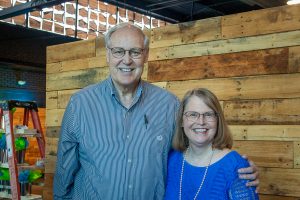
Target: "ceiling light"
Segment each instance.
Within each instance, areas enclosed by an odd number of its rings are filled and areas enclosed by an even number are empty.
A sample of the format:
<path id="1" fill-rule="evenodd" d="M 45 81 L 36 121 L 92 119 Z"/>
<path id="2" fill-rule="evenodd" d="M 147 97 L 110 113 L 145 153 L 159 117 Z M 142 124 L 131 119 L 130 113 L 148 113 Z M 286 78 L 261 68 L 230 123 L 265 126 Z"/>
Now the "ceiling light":
<path id="1" fill-rule="evenodd" d="M 290 5 L 299 4 L 300 2 L 300 0 L 290 0 L 286 2 L 288 3 L 286 4 Z"/>
<path id="2" fill-rule="evenodd" d="M 17 82 L 19 86 L 22 86 L 26 84 L 26 81 L 20 80 L 17 81 Z"/>

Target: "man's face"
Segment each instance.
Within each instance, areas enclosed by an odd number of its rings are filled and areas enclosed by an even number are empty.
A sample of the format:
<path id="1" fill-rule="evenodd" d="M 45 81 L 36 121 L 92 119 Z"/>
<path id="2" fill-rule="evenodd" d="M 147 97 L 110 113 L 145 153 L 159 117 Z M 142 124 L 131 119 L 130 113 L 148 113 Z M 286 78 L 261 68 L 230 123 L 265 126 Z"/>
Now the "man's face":
<path id="1" fill-rule="evenodd" d="M 115 85 L 120 88 L 132 87 L 136 87 L 142 75 L 145 61 L 147 63 L 148 54 L 147 50 L 142 51 L 142 55 L 138 58 L 131 58 L 129 51 L 126 51 L 124 56 L 120 58 L 116 58 L 112 53 L 113 50 L 109 50 L 112 48 L 123 48 L 124 50 L 137 49 L 144 49 L 144 38 L 139 31 L 132 27 L 125 27 L 118 30 L 111 35 L 111 41 L 108 47 L 107 54 L 107 63 L 108 63 L 111 76 Z"/>

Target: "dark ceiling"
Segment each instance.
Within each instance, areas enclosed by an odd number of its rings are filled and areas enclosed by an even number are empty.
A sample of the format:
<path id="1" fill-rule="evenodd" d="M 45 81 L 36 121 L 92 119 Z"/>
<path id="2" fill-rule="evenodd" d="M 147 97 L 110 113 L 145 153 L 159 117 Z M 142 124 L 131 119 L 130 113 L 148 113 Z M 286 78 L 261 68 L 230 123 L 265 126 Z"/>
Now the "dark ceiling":
<path id="1" fill-rule="evenodd" d="M 158 19 L 162 19 L 171 23 L 177 23 L 190 21 L 213 17 L 226 15 L 243 12 L 260 9 L 278 6 L 286 5 L 287 0 L 167 0 L 163 1 L 155 0 L 104 0 L 104 2 L 111 4 L 148 15 Z"/>
<path id="2" fill-rule="evenodd" d="M 167 0 L 163 1 L 159 0 L 105 0 L 104 2 L 147 15 L 172 23 L 178 23 L 225 15 L 260 9 L 284 5 L 286 4 L 286 0 Z M 34 69 L 36 68 L 45 70 L 46 62 L 46 46 L 79 40 L 78 39 L 38 30 L 22 27 L 24 26 L 12 25 L 4 22 L 0 22 L 0 66 L 13 67 L 25 67 Z M 4 19 L 8 16 L 16 16 L 34 10 L 37 5 L 39 9 L 51 5 L 61 3 L 69 0 L 32 0 L 31 2 L 25 3 L 18 7 L 13 7 L 0 11 L 0 19 Z"/>

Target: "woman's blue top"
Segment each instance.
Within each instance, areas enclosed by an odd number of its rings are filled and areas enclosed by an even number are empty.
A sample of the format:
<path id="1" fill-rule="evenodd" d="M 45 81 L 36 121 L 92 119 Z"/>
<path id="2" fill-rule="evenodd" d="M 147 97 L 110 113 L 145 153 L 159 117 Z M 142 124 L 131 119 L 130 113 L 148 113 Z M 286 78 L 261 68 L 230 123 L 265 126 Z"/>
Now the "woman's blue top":
<path id="1" fill-rule="evenodd" d="M 252 187 L 246 187 L 245 185 L 247 181 L 239 179 L 237 171 L 240 168 L 248 167 L 249 165 L 248 161 L 243 158 L 235 151 L 231 151 L 221 159 L 215 163 L 211 164 L 208 169 L 207 175 L 201 190 L 197 197 L 198 200 L 227 200 L 231 199 L 236 200 L 236 199 L 251 200 L 258 199 L 258 195 L 254 192 L 256 188 Z M 164 200 L 179 200 L 179 192 L 180 178 L 183 156 L 182 152 L 174 151 L 169 155 L 168 167 L 167 186 Z M 185 162 L 183 179 L 182 184 L 182 200 L 193 200 L 202 180 L 206 167 L 197 167 Z"/>

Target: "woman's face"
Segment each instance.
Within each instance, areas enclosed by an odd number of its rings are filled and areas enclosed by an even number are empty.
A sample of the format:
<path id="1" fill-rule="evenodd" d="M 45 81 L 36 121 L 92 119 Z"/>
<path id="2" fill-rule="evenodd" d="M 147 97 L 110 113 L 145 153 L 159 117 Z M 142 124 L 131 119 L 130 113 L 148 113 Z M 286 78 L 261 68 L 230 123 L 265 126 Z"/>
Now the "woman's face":
<path id="1" fill-rule="evenodd" d="M 183 114 L 184 114 L 183 119 L 183 126 L 184 132 L 187 137 L 189 141 L 189 144 L 194 146 L 201 147 L 211 144 L 217 131 L 217 124 L 218 119 L 216 113 L 204 103 L 202 99 L 196 96 L 192 96 L 185 107 Z"/>

